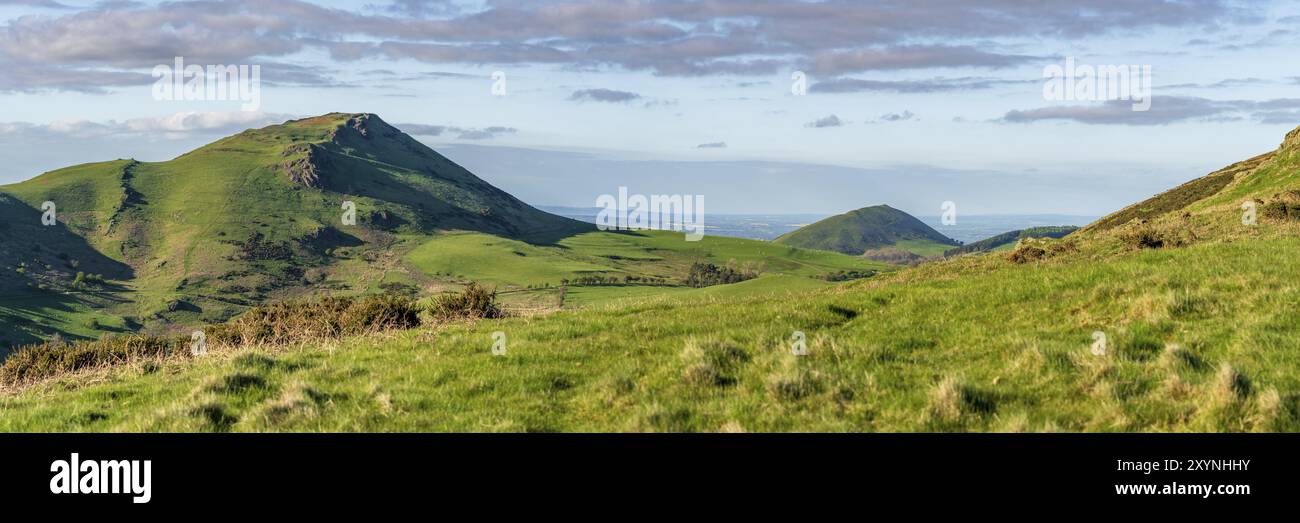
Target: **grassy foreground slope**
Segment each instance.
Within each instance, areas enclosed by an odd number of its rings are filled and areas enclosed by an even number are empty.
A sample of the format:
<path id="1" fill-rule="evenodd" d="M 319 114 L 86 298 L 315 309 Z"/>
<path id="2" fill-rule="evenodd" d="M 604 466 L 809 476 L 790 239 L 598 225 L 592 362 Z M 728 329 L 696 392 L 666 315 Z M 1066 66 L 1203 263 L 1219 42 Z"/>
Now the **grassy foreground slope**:
<path id="1" fill-rule="evenodd" d="M 295 346 L 215 348 L 202 358 L 144 361 L 54 379 L 0 395 L 0 430 L 188 430 L 729 431 L 1298 431 L 1300 423 L 1300 256 L 1300 132 L 1292 132 L 1282 148 L 1191 196 L 1178 190 L 1146 201 L 1131 219 L 1105 221 L 1063 239 L 1022 240 L 1010 254 L 950 259 L 851 283 L 790 293 L 725 295 L 726 285 L 702 290 L 718 293 L 686 300 L 661 295 L 545 315 L 439 326 Z M 1260 207 L 1258 221 L 1243 220 L 1244 201 Z M 490 348 L 504 335 L 507 355 L 494 357 Z M 792 343 L 805 339 L 806 355 L 794 355 Z"/>
<path id="2" fill-rule="evenodd" d="M 981 266 L 979 259 L 961 259 L 892 276 L 774 300 L 769 297 L 678 301 L 665 297 L 585 311 L 421 329 L 304 346 L 223 349 L 199 359 L 138 364 L 46 383 L 0 398 L 0 430 L 190 431 L 225 430 L 446 430 L 471 431 L 636 430 L 676 431 L 1157 430 L 1300 430 L 1300 347 L 1299 285 L 1294 280 L 1300 241 L 1288 238 L 1133 253 L 1109 263 Z M 1094 330 L 1108 333 L 1109 354 L 1100 358 L 1089 351 Z M 790 346 L 796 329 L 806 334 L 808 355 L 793 356 Z M 492 356 L 493 332 L 506 333 L 507 356 Z"/>

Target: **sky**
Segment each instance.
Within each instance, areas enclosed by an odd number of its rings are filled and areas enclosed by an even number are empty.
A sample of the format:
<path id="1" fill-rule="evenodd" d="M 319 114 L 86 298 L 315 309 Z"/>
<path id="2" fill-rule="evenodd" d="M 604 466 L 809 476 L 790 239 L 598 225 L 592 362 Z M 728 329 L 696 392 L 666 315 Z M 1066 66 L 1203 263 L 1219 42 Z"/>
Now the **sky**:
<path id="1" fill-rule="evenodd" d="M 1300 66 L 1293 53 L 1300 41 L 1300 3 L 1288 1 L 1126 0 L 1013 2 L 1002 0 L 771 1 L 767 0 L 633 1 L 214 0 L 165 2 L 46 0 L 0 0 L 0 184 L 17 182 L 58 167 L 117 158 L 162 161 L 239 130 L 330 112 L 372 112 L 531 204 L 584 207 L 625 185 L 632 193 L 704 195 L 709 213 L 836 213 L 882 202 L 918 215 L 937 215 L 946 200 L 969 214 L 1105 214 L 1187 180 L 1276 147 L 1286 132 L 1300 125 Z M 260 99 L 254 111 L 240 100 L 169 100 L 156 97 L 154 69 L 180 57 L 188 64 L 260 66 Z M 1066 65 L 1150 67 L 1151 109 L 1136 112 L 1129 101 L 1102 98 L 1058 100 L 1045 95 L 1045 70 Z"/>

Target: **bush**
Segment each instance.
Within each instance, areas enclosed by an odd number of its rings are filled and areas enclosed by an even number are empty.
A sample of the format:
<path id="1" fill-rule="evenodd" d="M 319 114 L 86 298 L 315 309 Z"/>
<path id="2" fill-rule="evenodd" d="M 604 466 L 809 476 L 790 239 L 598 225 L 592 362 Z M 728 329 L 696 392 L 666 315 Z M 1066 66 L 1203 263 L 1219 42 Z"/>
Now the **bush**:
<path id="1" fill-rule="evenodd" d="M 208 339 L 215 342 L 237 344 L 286 343 L 314 339 L 343 337 L 384 330 L 410 328 L 419 326 L 418 309 L 411 298 L 388 294 L 360 298 L 338 297 L 325 297 L 314 300 L 289 301 L 255 307 L 223 325 L 211 327 L 208 333 Z"/>
<path id="2" fill-rule="evenodd" d="M 697 288 L 715 285 L 735 283 L 755 278 L 757 274 L 753 271 L 743 270 L 736 270 L 729 267 L 719 267 L 710 263 L 694 262 L 685 281 L 688 286 Z"/>
<path id="3" fill-rule="evenodd" d="M 1126 246 L 1136 249 L 1159 249 L 1166 245 L 1165 239 L 1153 228 L 1149 226 L 1144 226 L 1125 232 L 1120 236 L 1121 240 Z"/>
<path id="4" fill-rule="evenodd" d="M 1025 238 L 1018 241 L 1015 247 L 1008 256 L 1009 261 L 1021 264 L 1057 256 L 1078 251 L 1077 245 L 1074 241 L 1066 240 L 1056 240 L 1048 238 Z"/>
<path id="5" fill-rule="evenodd" d="M 1009 260 L 1015 263 L 1021 264 L 1039 260 L 1047 257 L 1047 250 L 1034 244 L 1033 242 L 1022 241 L 1017 243 L 1014 249 L 1008 256 Z"/>
<path id="6" fill-rule="evenodd" d="M 470 283 L 461 293 L 444 295 L 437 298 L 429 311 L 434 319 L 470 319 L 499 318 L 505 315 L 496 302 L 496 292 L 487 290 L 475 283 Z"/>
<path id="7" fill-rule="evenodd" d="M 839 282 L 873 277 L 877 274 L 877 270 L 868 270 L 864 271 L 852 270 L 843 270 L 831 273 L 822 276 L 822 279 L 832 282 Z"/>
<path id="8" fill-rule="evenodd" d="M 1147 223 L 1142 223 L 1122 231 L 1119 237 L 1124 245 L 1132 249 L 1155 249 L 1175 247 L 1181 247 L 1189 243 L 1190 230 L 1173 226 L 1157 227 Z"/>
<path id="9" fill-rule="evenodd" d="M 209 326 L 203 330 L 209 343 L 234 344 L 280 343 L 356 335 L 383 330 L 411 328 L 419 325 L 418 308 L 412 299 L 401 296 L 387 294 L 358 298 L 328 297 L 307 301 L 291 301 L 256 307 L 225 324 Z M 128 363 L 141 359 L 177 355 L 190 356 L 190 336 L 165 337 L 138 335 L 108 337 L 98 340 L 66 343 L 56 334 L 48 342 L 22 347 L 11 353 L 0 368 L 0 382 L 12 384 L 26 382 L 87 368 Z M 134 319 L 124 318 L 124 324 L 133 325 Z M 99 326 L 98 321 L 92 320 L 87 325 Z"/>
<path id="10" fill-rule="evenodd" d="M 21 347 L 9 355 L 0 368 L 0 381 L 10 384 L 32 381 L 63 373 L 102 366 L 126 363 L 141 359 L 178 354 L 188 355 L 188 338 L 167 338 L 151 336 L 131 335 L 68 344 L 57 338 L 45 343 Z"/>
<path id="11" fill-rule="evenodd" d="M 1271 199 L 1267 203 L 1257 200 L 1257 203 L 1263 204 L 1261 208 L 1261 214 L 1265 219 L 1273 221 L 1285 221 L 1300 220 L 1300 191 L 1292 190 L 1285 193 L 1277 194 Z"/>

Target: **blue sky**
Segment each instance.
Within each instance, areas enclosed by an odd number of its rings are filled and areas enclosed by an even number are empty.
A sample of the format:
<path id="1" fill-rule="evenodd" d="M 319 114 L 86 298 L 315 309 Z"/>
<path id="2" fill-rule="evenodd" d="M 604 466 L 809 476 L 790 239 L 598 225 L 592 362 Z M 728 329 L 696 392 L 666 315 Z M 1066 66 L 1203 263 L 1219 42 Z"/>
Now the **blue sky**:
<path id="1" fill-rule="evenodd" d="M 1300 66 L 1293 57 L 1300 35 L 1300 6 L 1293 2 L 1099 0 L 1094 2 L 971 0 L 848 2 L 707 1 L 575 2 L 322 1 L 82 2 L 70 0 L 0 0 L 0 149 L 0 184 L 18 181 L 60 166 L 123 157 L 161 161 L 243 128 L 334 111 L 376 113 L 499 186 L 534 204 L 584 206 L 621 185 L 643 193 L 705 194 L 711 212 L 839 212 L 879 202 L 930 216 L 948 199 L 966 213 L 1104 214 L 1165 188 L 1275 147 L 1284 133 L 1300 125 Z M 1120 110 L 1104 101 L 1059 102 L 1043 98 L 1043 69 L 1068 58 L 1094 65 L 1151 65 L 1154 81 L 1151 112 Z M 192 64 L 258 64 L 264 72 L 260 110 L 246 113 L 233 101 L 155 101 L 151 68 L 177 56 Z M 806 72 L 808 95 L 791 94 L 792 72 Z M 506 96 L 492 96 L 493 71 L 506 73 Z"/>

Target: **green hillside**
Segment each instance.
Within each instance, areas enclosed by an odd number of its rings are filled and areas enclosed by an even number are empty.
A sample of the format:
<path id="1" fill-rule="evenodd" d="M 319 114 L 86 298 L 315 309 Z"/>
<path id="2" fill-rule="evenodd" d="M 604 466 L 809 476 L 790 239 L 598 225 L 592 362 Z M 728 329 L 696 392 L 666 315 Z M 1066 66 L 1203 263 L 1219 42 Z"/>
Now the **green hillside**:
<path id="1" fill-rule="evenodd" d="M 399 287 L 430 294 L 478 281 L 508 290 L 542 286 L 554 288 L 579 277 L 662 279 L 678 285 L 693 262 L 748 264 L 760 271 L 817 278 L 831 272 L 880 268 L 881 264 L 754 241 L 708 238 L 700 242 L 684 242 L 679 234 L 598 233 L 592 225 L 538 211 L 486 182 L 371 114 L 335 113 L 242 132 L 164 162 L 122 160 L 69 167 L 0 189 L 0 308 L 0 349 L 58 337 L 79 339 L 129 331 L 152 333 L 181 332 L 193 326 L 222 322 L 257 304 L 312 294 L 366 294 Z M 57 205 L 57 225 L 41 225 L 41 205 L 49 200 Z M 344 221 L 352 208 L 355 220 Z"/>
<path id="2" fill-rule="evenodd" d="M 8 211 L 24 214 L 16 223 L 35 234 L 25 236 L 50 252 L 39 253 L 26 249 L 2 253 L 6 271 L 49 263 L 49 254 L 81 263 L 79 270 L 101 274 L 118 290 L 105 310 L 149 330 L 229 318 L 250 304 L 291 296 L 315 285 L 365 291 L 354 275 L 401 272 L 387 264 L 395 236 L 459 228 L 540 242 L 589 229 L 586 225 L 538 211 L 486 183 L 370 114 L 332 114 L 239 133 L 166 162 L 149 163 L 121 160 L 60 169 L 17 184 L 0 187 Z M 86 318 L 53 318 L 24 327 L 18 341 L 29 341 L 33 335 L 92 334 L 79 326 Z M 77 301 L 66 287 L 47 281 L 39 300 Z M 57 205 L 58 227 L 39 228 L 39 207 L 47 200 Z M 355 225 L 344 222 L 344 201 L 355 205 Z M 69 280 L 70 266 L 61 273 L 48 271 L 42 280 Z M 24 309 L 23 300 L 6 301 L 7 308 Z M 4 284 L 11 293 L 18 281 Z"/>
<path id="3" fill-rule="evenodd" d="M 789 289 L 780 280 L 812 281 L 802 276 L 766 276 L 738 284 L 610 299 L 591 296 L 572 310 L 475 321 L 428 321 L 413 329 L 287 344 L 217 345 L 205 356 L 138 357 L 30 383 L 8 383 L 0 399 L 0 430 L 23 431 L 1010 431 L 1300 431 L 1300 282 L 1300 146 L 1293 132 L 1283 146 L 1213 190 L 1154 199 L 1139 215 L 1126 210 L 1062 239 L 1024 239 L 1008 253 L 951 258 L 862 280 Z M 1258 220 L 1243 220 L 1242 202 L 1255 202 Z M 508 340 L 503 357 L 490 350 L 497 339 Z M 806 343 L 806 356 L 791 349 L 800 338 Z"/>
<path id="4" fill-rule="evenodd" d="M 776 238 L 776 243 L 804 248 L 826 250 L 857 256 L 872 250 L 892 248 L 923 257 L 939 254 L 958 243 L 944 236 L 911 215 L 884 205 L 859 209 L 824 219 Z"/>

